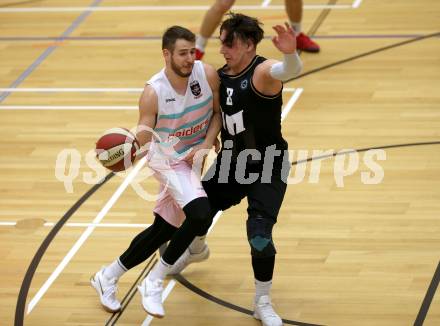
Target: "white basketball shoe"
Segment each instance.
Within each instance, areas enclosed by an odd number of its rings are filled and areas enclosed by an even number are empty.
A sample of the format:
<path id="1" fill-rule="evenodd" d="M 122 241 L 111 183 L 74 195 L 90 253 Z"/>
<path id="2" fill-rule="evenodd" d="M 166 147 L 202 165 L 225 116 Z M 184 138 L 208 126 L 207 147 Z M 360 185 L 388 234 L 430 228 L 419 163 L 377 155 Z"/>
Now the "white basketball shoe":
<path id="1" fill-rule="evenodd" d="M 104 272 L 105 267 L 104 267 L 94 275 L 90 280 L 93 287 L 94 287 L 100 298 L 100 302 L 105 310 L 112 313 L 120 311 L 121 307 L 120 303 L 116 297 L 117 289 L 117 278 L 110 279 L 106 278 L 103 272 Z"/>
<path id="2" fill-rule="evenodd" d="M 274 310 L 269 295 L 264 295 L 259 298 L 258 303 L 255 303 L 254 313 L 253 315 L 255 319 L 261 320 L 263 326 L 282 326 L 283 324 L 282 320 L 279 316 Z"/>
<path id="3" fill-rule="evenodd" d="M 171 268 L 168 274 L 169 275 L 174 275 L 179 273 L 185 269 L 188 265 L 192 263 L 201 262 L 208 259 L 210 254 L 209 248 L 206 244 L 205 246 L 201 252 L 199 253 L 192 254 L 188 247 Z"/>
<path id="4" fill-rule="evenodd" d="M 157 318 L 164 318 L 165 313 L 162 300 L 163 286 L 163 280 L 160 279 L 152 280 L 149 279 L 150 275 L 147 275 L 142 282 L 138 287 L 138 289 L 142 297 L 142 305 L 144 309 L 148 314 Z"/>

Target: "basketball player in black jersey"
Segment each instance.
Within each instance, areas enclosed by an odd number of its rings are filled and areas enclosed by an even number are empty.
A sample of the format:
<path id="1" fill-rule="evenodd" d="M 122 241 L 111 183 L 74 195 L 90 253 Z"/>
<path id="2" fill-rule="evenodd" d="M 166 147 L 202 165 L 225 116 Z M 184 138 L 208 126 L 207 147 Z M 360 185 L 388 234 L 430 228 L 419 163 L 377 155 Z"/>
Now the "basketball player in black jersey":
<path id="1" fill-rule="evenodd" d="M 264 33 L 258 20 L 244 15 L 231 13 L 228 19 L 223 22 L 220 29 L 221 53 L 227 62 L 218 72 L 221 80 L 220 93 L 220 102 L 223 121 L 222 136 L 222 148 L 216 161 L 206 174 L 203 184 L 213 210 L 212 215 L 239 203 L 244 197 L 248 199 L 247 235 L 251 250 L 256 289 L 254 317 L 261 320 L 263 325 L 268 326 L 282 325 L 282 320 L 274 311 L 270 299 L 270 295 L 276 252 L 272 237 L 272 228 L 276 222 L 286 189 L 285 181 L 289 171 L 290 164 L 284 155 L 287 145 L 281 134 L 282 82 L 297 75 L 302 68 L 302 64 L 296 52 L 295 34 L 289 25 L 284 26 L 278 25 L 273 27 L 276 33 L 272 40 L 273 44 L 284 56 L 283 63 L 256 55 L 256 46 L 262 39 Z M 204 241 L 209 225 L 204 232 L 195 239 L 173 267 L 172 273 L 178 273 L 190 263 L 200 261 L 206 256 L 207 245 Z"/>

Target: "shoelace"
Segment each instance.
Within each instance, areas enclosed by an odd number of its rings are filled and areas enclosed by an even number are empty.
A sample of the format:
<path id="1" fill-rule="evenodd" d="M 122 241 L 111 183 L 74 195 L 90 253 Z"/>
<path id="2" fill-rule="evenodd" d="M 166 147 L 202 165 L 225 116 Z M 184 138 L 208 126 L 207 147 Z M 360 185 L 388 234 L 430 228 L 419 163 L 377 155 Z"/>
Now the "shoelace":
<path id="1" fill-rule="evenodd" d="M 108 280 L 108 283 L 104 290 L 103 296 L 106 298 L 110 298 L 114 299 L 117 292 L 116 280 L 115 278 L 113 279 Z"/>
<path id="2" fill-rule="evenodd" d="M 145 282 L 146 291 L 145 291 L 147 295 L 153 297 L 155 301 L 161 302 L 162 300 L 162 295 L 161 297 L 163 290 L 163 281 L 162 281 L 159 279 L 158 279 L 150 283 L 153 285 L 147 289 L 147 285 L 146 287 L 147 282 Z"/>
<path id="3" fill-rule="evenodd" d="M 278 316 L 273 309 L 272 304 L 269 302 L 265 302 L 267 303 L 260 304 L 259 306 L 262 314 L 267 317 L 278 317 Z"/>

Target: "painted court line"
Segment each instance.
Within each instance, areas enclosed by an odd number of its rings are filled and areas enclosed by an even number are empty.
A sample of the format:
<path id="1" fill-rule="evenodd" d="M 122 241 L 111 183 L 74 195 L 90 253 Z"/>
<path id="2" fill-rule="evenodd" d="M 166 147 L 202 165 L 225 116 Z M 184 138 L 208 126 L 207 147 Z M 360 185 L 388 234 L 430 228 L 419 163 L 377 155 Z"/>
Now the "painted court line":
<path id="1" fill-rule="evenodd" d="M 297 88 L 294 92 L 286 105 L 284 110 L 282 112 L 281 117 L 281 121 L 283 121 L 285 119 L 292 108 L 293 106 L 299 98 L 303 91 L 303 89 L 301 88 Z"/>
<path id="2" fill-rule="evenodd" d="M 402 38 L 415 38 L 424 36 L 426 34 L 334 34 L 330 35 L 313 35 L 312 39 L 369 39 Z M 119 36 L 87 36 L 67 37 L 62 40 L 64 41 L 154 41 L 161 40 L 161 36 L 125 36 L 121 35 Z M 17 42 L 50 41 L 58 41 L 60 38 L 49 36 L 34 37 L 32 36 L 0 37 L 0 42 Z M 270 40 L 272 36 L 265 36 L 264 40 Z M 218 39 L 213 37 L 210 39 L 216 40 Z M 440 38 L 440 36 L 438 35 L 434 37 Z"/>
<path id="3" fill-rule="evenodd" d="M 352 8 L 356 9 L 359 8 L 360 4 L 361 4 L 362 0 L 355 0 L 353 4 L 352 3 Z"/>
<path id="4" fill-rule="evenodd" d="M 0 88 L 0 92 L 21 92 L 28 93 L 26 92 L 33 93 L 53 93 L 74 92 L 96 93 L 107 92 L 133 92 L 138 93 L 142 92 L 145 88 Z M 283 92 L 293 92 L 296 88 L 283 88 Z"/>
<path id="5" fill-rule="evenodd" d="M 68 223 L 64 224 L 64 226 L 69 227 L 87 227 L 91 226 L 95 227 L 112 228 L 145 228 L 151 226 L 151 224 L 126 223 L 82 223 L 70 222 L 72 223 Z M 16 226 L 17 222 L 5 221 L 1 221 L 0 226 Z M 46 222 L 42 225 L 46 227 L 51 227 L 55 225 L 57 223 L 55 222 Z"/>
<path id="6" fill-rule="evenodd" d="M 0 105 L 0 110 L 138 110 L 138 106 L 69 106 L 53 105 L 49 106 L 45 105 L 34 105 L 36 106 L 28 105 Z"/>
<path id="7" fill-rule="evenodd" d="M 16 224 L 16 222 L 0 222 L 0 225 L 3 226 L 15 226 Z"/>
<path id="8" fill-rule="evenodd" d="M 9 92 L 42 93 L 53 93 L 76 92 L 93 93 L 108 92 L 112 93 L 117 92 L 129 92 L 127 93 L 133 92 L 138 93 L 142 92 L 144 88 L 0 88 L 0 92 Z"/>
<path id="9" fill-rule="evenodd" d="M 58 45 L 52 45 L 45 50 L 17 79 L 10 85 L 10 88 L 15 88 L 19 86 L 41 63 L 53 52 L 58 48 Z M 84 12 L 77 18 L 75 20 L 62 34 L 59 39 L 59 42 L 63 40 L 67 37 L 90 15 L 90 11 L 82 10 L 80 11 Z M 0 93 L 0 103 L 4 101 L 10 94 L 9 92 Z M 89 9 L 98 6 L 102 0 L 94 0 L 90 7 L 84 7 Z M 14 9 L 20 9 L 19 7 Z M 5 8 L 0 8 L 1 9 Z"/>
<path id="10" fill-rule="evenodd" d="M 261 5 L 261 6 L 266 8 L 267 7 L 268 7 L 271 1 L 272 0 L 264 0 L 262 4 Z"/>
<path id="11" fill-rule="evenodd" d="M 207 11 L 211 6 L 205 5 L 203 6 L 118 6 L 84 7 L 39 7 L 17 8 L 0 8 L 0 13 L 39 13 L 44 12 L 48 13 L 69 12 L 112 12 L 141 11 Z M 265 7 L 261 5 L 239 5 L 231 7 L 233 11 L 250 10 L 284 10 L 284 5 L 269 5 Z M 304 5 L 303 9 L 307 10 L 338 9 L 354 9 L 353 5 L 333 5 L 318 4 L 314 5 Z"/>
<path id="12" fill-rule="evenodd" d="M 91 234 L 94 230 L 96 226 L 104 217 L 131 182 L 145 164 L 146 162 L 146 157 L 145 157 L 139 161 L 139 162 L 133 169 L 126 178 L 95 218 L 92 223 L 92 226 L 88 226 L 77 241 L 54 271 L 39 290 L 34 297 L 30 302 L 28 306 L 27 314 L 29 314 L 33 309 L 48 289 L 67 265 L 76 253 Z"/>
<path id="13" fill-rule="evenodd" d="M 96 105 L 98 106 L 90 105 L 72 105 L 68 106 L 64 105 L 0 105 L 0 110 L 107 110 L 138 110 L 138 106 L 128 106 Z M 0 88 L 0 91 L 5 90 L 9 90 L 6 92 L 35 92 L 39 93 L 50 92 L 85 92 L 89 93 L 112 92 L 141 92 L 144 90 L 140 88 L 4 88 Z M 282 92 L 294 92 L 299 89 L 294 88 L 284 88 Z"/>
<path id="14" fill-rule="evenodd" d="M 294 105 L 299 98 L 303 91 L 303 89 L 301 88 L 297 88 L 294 92 L 286 105 L 282 111 L 281 120 L 282 121 L 286 118 L 288 114 L 291 110 Z M 208 231 L 208 235 L 222 215 L 223 211 L 219 211 L 214 218 L 213 222 L 209 230 Z M 164 293 L 167 292 L 167 293 L 166 297 L 162 296 L 162 302 L 164 302 L 166 298 L 171 291 L 175 284 L 174 283 L 170 286 L 171 281 L 170 281 L 164 291 Z M 150 315 L 149 314 L 142 324 L 142 326 L 149 326 L 154 319 L 155 318 Z"/>

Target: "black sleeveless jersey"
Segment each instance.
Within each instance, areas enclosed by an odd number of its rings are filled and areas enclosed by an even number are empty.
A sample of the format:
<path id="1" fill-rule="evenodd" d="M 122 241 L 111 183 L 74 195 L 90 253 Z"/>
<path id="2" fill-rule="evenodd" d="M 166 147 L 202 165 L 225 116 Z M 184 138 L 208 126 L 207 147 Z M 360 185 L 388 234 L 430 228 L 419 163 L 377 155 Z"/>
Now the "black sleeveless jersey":
<path id="1" fill-rule="evenodd" d="M 287 142 L 282 138 L 281 127 L 282 91 L 273 96 L 262 95 L 252 84 L 252 78 L 255 68 L 267 59 L 257 55 L 243 71 L 236 75 L 229 75 L 223 72 L 226 66 L 224 66 L 217 71 L 221 80 L 220 89 L 220 104 L 223 123 L 223 127 L 221 131 L 221 135 L 223 147 L 226 140 L 232 140 L 233 144 L 232 150 L 233 154 L 232 159 L 236 160 L 239 153 L 245 149 L 257 149 L 261 154 L 261 164 L 264 159 L 264 154 L 268 146 L 275 145 L 277 150 L 283 150 L 287 149 Z"/>

